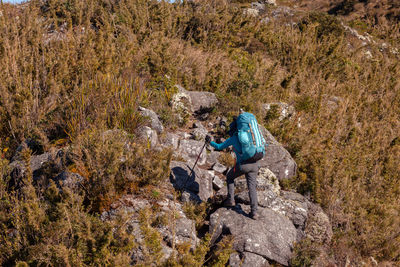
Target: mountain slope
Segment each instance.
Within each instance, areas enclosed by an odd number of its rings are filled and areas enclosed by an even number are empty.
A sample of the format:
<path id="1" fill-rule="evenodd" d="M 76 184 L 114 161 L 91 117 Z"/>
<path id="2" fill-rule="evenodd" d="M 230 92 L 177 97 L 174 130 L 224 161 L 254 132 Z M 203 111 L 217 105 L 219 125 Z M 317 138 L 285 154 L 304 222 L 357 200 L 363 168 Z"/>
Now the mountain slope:
<path id="1" fill-rule="evenodd" d="M 310 1 L 295 5 L 292 1 L 278 1 L 278 7 L 266 5 L 261 12 L 244 12 L 250 5 L 232 3 L 228 1 L 187 1 L 171 4 L 166 2 L 137 0 L 131 1 L 53 1 L 30 1 L 22 6 L 2 5 L 0 11 L 0 90 L 1 210 L 2 237 L 6 240 L 1 247 L 2 261 L 10 263 L 20 260 L 26 260 L 44 247 L 42 240 L 50 240 L 66 250 L 58 239 L 35 239 L 42 234 L 36 220 L 42 222 L 56 221 L 54 234 L 49 231 L 52 237 L 73 225 L 91 237 L 78 244 L 66 232 L 67 245 L 78 245 L 86 255 L 82 262 L 89 265 L 104 257 L 108 260 L 119 253 L 128 255 L 125 249 L 109 239 L 112 226 L 100 223 L 99 214 L 127 192 L 151 196 L 165 169 L 166 153 L 147 152 L 148 143 L 139 144 L 130 154 L 132 167 L 119 168 L 118 155 L 124 155 L 123 137 L 114 142 L 101 144 L 100 133 L 112 129 L 120 129 L 135 137 L 145 122 L 138 106 L 154 109 L 167 130 L 189 128 L 189 117 L 184 110 L 177 111 L 169 104 L 177 90 L 174 84 L 182 84 L 186 89 L 215 92 L 220 104 L 213 111 L 212 116 L 225 116 L 229 121 L 241 107 L 256 114 L 260 122 L 285 146 L 297 163 L 299 175 L 281 184 L 286 189 L 292 189 L 309 196 L 323 207 L 333 224 L 334 236 L 329 248 L 338 265 L 344 265 L 347 259 L 353 263 L 373 257 L 382 262 L 399 263 L 399 232 L 400 116 L 400 74 L 399 55 L 382 47 L 380 42 L 364 43 L 355 39 L 341 24 L 342 17 L 330 16 L 323 12 L 309 12 L 314 8 Z M 26 138 L 39 144 L 22 154 L 22 161 L 27 162 L 31 153 L 49 152 L 55 148 L 74 147 L 71 169 L 87 180 L 92 188 L 81 197 L 60 199 L 58 195 L 34 189 L 30 175 L 24 176 L 26 188 L 22 195 L 14 194 L 8 186 L 8 166 L 19 146 Z M 348 1 L 351 10 L 348 24 L 398 49 L 397 4 L 387 1 L 377 3 L 379 9 L 369 7 L 376 2 L 360 3 Z M 280 119 L 278 103 L 289 105 L 296 111 L 290 119 Z M 13 206 L 23 215 L 28 214 L 27 224 L 19 224 L 10 217 Z M 384 17 L 389 14 L 390 23 L 379 26 L 369 19 L 382 11 Z M 76 215 L 70 225 L 63 214 L 52 213 L 58 206 L 70 216 Z M 91 248 L 94 239 L 101 248 L 108 247 L 96 254 Z M 320 7 L 324 11 L 333 10 L 338 2 Z M 56 166 L 47 166 L 49 175 L 58 174 Z M 152 161 L 158 167 L 153 170 L 149 167 Z M 264 108 L 274 102 L 274 108 Z M 86 224 L 78 224 L 80 217 Z M 116 163 L 111 165 L 104 158 Z M 13 239 L 15 232 L 20 239 Z M 283 2 L 291 7 L 282 7 Z"/>

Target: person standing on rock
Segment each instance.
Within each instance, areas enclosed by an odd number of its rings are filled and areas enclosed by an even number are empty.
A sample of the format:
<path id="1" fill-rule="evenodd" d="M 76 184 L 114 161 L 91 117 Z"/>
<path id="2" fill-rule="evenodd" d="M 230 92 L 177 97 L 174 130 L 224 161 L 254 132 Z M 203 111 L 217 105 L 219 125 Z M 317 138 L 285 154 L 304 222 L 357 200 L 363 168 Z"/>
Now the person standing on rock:
<path id="1" fill-rule="evenodd" d="M 258 124 L 253 114 L 244 112 L 240 114 L 238 118 L 234 118 L 233 122 L 230 124 L 228 133 L 230 137 L 224 142 L 220 144 L 212 141 L 210 136 L 206 136 L 206 141 L 213 147 L 218 150 L 222 150 L 231 146 L 232 146 L 236 156 L 236 162 L 235 166 L 228 170 L 226 175 L 228 192 L 226 200 L 224 202 L 224 206 L 230 207 L 235 206 L 234 191 L 234 179 L 244 174 L 245 175 L 249 192 L 251 211 L 249 215 L 252 219 L 258 219 L 257 211 L 258 207 L 257 190 L 256 191 L 259 166 L 258 161 L 263 158 L 265 151 L 265 141 L 261 133 L 258 128 Z"/>

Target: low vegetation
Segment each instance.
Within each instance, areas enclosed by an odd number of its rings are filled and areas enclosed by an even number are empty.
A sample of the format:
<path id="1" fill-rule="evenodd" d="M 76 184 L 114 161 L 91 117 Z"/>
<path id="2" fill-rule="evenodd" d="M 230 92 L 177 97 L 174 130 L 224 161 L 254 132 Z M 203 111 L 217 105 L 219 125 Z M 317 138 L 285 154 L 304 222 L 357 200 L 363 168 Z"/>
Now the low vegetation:
<path id="1" fill-rule="evenodd" d="M 295 26 L 272 22 L 263 23 L 257 18 L 243 15 L 242 4 L 221 0 L 168 2 L 143 0 L 99 1 L 90 0 L 40 1 L 32 0 L 22 6 L 2 4 L 0 8 L 0 113 L 0 265 L 11 265 L 26 262 L 32 265 L 126 265 L 130 259 L 129 251 L 135 244 L 125 232 L 112 222 L 102 222 L 98 215 L 121 195 L 130 192 L 150 192 L 168 178 L 169 152 L 150 152 L 147 145 L 134 142 L 135 129 L 146 122 L 136 110 L 139 105 L 154 109 L 168 128 L 180 127 L 169 104 L 176 82 L 188 89 L 215 92 L 221 103 L 214 113 L 231 117 L 240 106 L 253 112 L 290 152 L 299 165 L 299 174 L 283 186 L 312 196 L 330 216 L 334 230 L 334 238 L 328 249 L 340 266 L 348 259 L 363 260 L 372 256 L 379 261 L 400 264 L 400 182 L 400 68 L 398 55 L 371 43 L 372 58 L 366 57 L 364 48 L 356 42 L 351 44 L 338 19 L 324 13 L 304 13 Z M 47 151 L 54 147 L 70 147 L 75 157 L 72 167 L 85 178 L 86 193 L 78 194 L 65 190 L 59 191 L 54 184 L 40 190 L 32 186 L 31 173 L 27 171 L 25 185 L 18 193 L 6 187 L 9 176 L 8 164 L 21 140 L 35 139 Z M 220 244 L 221 253 L 209 256 L 209 237 L 205 237 L 199 249 L 177 248 L 182 258 L 170 258 L 167 266 L 185 266 L 206 263 L 210 265 L 226 262 L 231 242 L 227 240 Z M 296 114 L 290 119 L 282 120 L 273 112 L 265 114 L 260 104 L 281 101 L 296 107 Z M 398 22 L 383 30 L 385 35 L 374 35 L 395 46 L 398 42 Z M 300 251 L 308 250 L 293 261 L 301 264 L 316 256 L 312 244 L 306 244 Z M 202 208 L 187 207 L 194 216 L 204 216 Z M 149 221 L 143 227 L 150 236 L 154 237 Z M 362 23 L 371 30 L 374 23 L 365 18 Z M 112 130 L 111 138 L 102 136 L 108 129 Z M 24 151 L 25 159 L 29 159 L 30 151 Z M 157 243 L 148 243 L 157 251 Z"/>

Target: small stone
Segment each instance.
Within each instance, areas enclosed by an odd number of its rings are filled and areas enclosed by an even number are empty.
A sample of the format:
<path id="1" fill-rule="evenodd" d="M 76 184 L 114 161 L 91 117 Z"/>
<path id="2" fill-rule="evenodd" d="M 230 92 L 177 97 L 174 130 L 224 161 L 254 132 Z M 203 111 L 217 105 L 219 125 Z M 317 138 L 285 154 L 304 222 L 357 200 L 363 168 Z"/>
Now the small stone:
<path id="1" fill-rule="evenodd" d="M 150 120 L 150 125 L 152 129 L 157 130 L 155 131 L 159 134 L 163 132 L 164 128 L 157 115 L 153 110 L 147 109 L 143 107 L 139 107 L 140 114 L 145 117 L 148 117 Z"/>
<path id="2" fill-rule="evenodd" d="M 219 190 L 223 188 L 224 187 L 224 183 L 218 176 L 214 176 L 213 181 L 213 188 L 218 191 Z"/>
<path id="3" fill-rule="evenodd" d="M 259 14 L 259 10 L 252 8 L 248 8 L 244 10 L 243 13 L 244 15 L 248 16 L 257 17 Z"/>
<path id="4" fill-rule="evenodd" d="M 193 129 L 191 133 L 193 137 L 193 139 L 198 140 L 204 141 L 206 136 L 208 133 L 207 129 L 199 122 L 195 122 L 193 126 L 194 130 Z"/>
<path id="5" fill-rule="evenodd" d="M 227 167 L 222 164 L 217 162 L 217 163 L 214 164 L 212 168 L 214 170 L 220 173 L 224 173 L 227 169 Z"/>
<path id="6" fill-rule="evenodd" d="M 276 0 L 265 0 L 266 5 L 267 4 L 276 6 Z"/>
<path id="7" fill-rule="evenodd" d="M 204 128 L 204 126 L 200 123 L 202 122 L 197 121 L 193 123 L 193 128 Z"/>
<path id="8" fill-rule="evenodd" d="M 213 151 L 213 149 L 209 147 L 206 148 L 210 150 L 209 154 L 208 152 L 207 154 L 207 158 L 206 163 L 212 165 L 216 163 L 218 163 L 218 158 L 220 154 L 219 152 L 215 151 Z"/>
<path id="9" fill-rule="evenodd" d="M 265 4 L 257 2 L 253 2 L 252 4 L 251 2 L 251 7 L 254 9 L 261 11 L 264 11 L 265 8 Z"/>
<path id="10" fill-rule="evenodd" d="M 372 52 L 368 50 L 366 51 L 365 51 L 364 55 L 365 55 L 367 59 L 372 59 L 373 57 L 372 53 L 370 53 Z"/>

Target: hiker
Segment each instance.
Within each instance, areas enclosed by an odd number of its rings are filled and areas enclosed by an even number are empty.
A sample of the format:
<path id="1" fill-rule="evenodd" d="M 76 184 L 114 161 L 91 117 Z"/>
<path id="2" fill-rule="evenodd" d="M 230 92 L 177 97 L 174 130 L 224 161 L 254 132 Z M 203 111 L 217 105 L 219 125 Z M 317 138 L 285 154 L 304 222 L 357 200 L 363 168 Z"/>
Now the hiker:
<path id="1" fill-rule="evenodd" d="M 259 169 L 259 165 L 258 160 L 262 159 L 265 153 L 265 141 L 258 127 L 258 124 L 253 114 L 245 112 L 243 112 L 236 118 L 234 118 L 233 122 L 230 124 L 228 133 L 230 137 L 224 142 L 220 144 L 211 141 L 211 137 L 207 135 L 206 140 L 211 146 L 218 150 L 222 150 L 228 147 L 232 146 L 236 156 L 236 161 L 235 166 L 228 170 L 226 175 L 227 179 L 227 186 L 228 192 L 226 200 L 224 202 L 224 206 L 230 207 L 235 206 L 234 191 L 234 179 L 244 174 L 246 178 L 248 188 L 251 207 L 250 217 L 255 220 L 259 217 L 257 213 L 258 203 L 256 187 L 257 187 L 257 177 Z"/>

